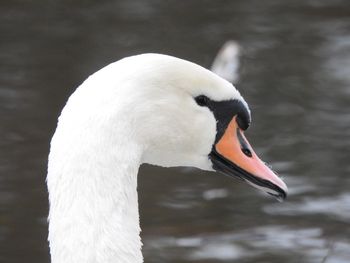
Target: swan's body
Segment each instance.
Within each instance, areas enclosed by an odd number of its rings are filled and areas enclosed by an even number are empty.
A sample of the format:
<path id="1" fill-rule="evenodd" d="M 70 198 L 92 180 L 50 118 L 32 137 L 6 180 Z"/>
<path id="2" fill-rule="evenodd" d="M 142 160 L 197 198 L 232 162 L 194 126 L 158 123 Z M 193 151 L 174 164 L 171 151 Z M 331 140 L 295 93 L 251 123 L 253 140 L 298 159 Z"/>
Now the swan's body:
<path id="1" fill-rule="evenodd" d="M 226 170 L 220 167 L 220 155 L 225 156 L 225 147 L 219 145 L 224 140 L 217 136 L 222 128 L 222 137 L 226 136 L 225 129 L 237 124 L 241 112 L 230 115 L 231 122 L 223 128 L 218 119 L 223 113 L 213 109 L 216 104 L 218 109 L 232 100 L 245 117 L 250 119 L 248 106 L 237 90 L 229 83 L 204 68 L 189 62 L 163 55 L 148 54 L 123 59 L 104 68 L 92 75 L 75 91 L 68 101 L 60 116 L 57 129 L 51 143 L 47 181 L 48 185 L 50 205 L 49 224 L 49 238 L 52 263 L 137 263 L 142 262 L 137 189 L 137 175 L 139 166 L 144 162 L 167 167 L 172 166 L 191 166 L 206 170 Z M 280 190 L 285 192 L 286 188 L 283 182 L 269 174 L 260 176 L 278 188 L 272 189 L 269 185 L 270 193 L 277 195 Z M 195 100 L 200 95 L 204 95 L 213 101 L 209 107 L 200 107 Z M 215 155 L 209 156 L 217 144 Z M 241 169 L 248 165 L 243 163 Z M 234 160 L 234 156 L 227 159 Z"/>

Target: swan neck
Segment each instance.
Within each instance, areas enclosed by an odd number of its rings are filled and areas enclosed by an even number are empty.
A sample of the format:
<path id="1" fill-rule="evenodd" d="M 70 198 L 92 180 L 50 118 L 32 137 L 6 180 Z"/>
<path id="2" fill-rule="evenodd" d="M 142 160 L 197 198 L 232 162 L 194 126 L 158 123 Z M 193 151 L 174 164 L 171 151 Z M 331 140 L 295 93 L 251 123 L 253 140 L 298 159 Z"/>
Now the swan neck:
<path id="1" fill-rule="evenodd" d="M 126 147 L 121 143 L 100 142 L 96 144 L 87 144 L 84 140 L 84 136 L 72 138 L 64 142 L 60 140 L 62 131 L 58 128 L 51 144 L 51 150 L 49 159 L 48 184 L 50 205 L 49 222 L 49 238 L 52 263 L 76 263 L 80 262 L 99 263 L 143 263 L 141 249 L 137 186 L 137 175 L 140 163 L 140 152 L 137 147 L 130 145 Z M 75 148 L 68 151 L 62 145 L 71 148 L 73 144 Z"/>

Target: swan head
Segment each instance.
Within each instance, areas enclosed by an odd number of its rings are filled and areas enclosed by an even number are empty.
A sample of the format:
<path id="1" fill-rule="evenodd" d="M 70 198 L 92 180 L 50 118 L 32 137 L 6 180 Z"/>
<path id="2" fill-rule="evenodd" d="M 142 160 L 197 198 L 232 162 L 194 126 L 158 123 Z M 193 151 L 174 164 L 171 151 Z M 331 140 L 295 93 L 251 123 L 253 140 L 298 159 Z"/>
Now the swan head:
<path id="1" fill-rule="evenodd" d="M 210 171 L 218 171 L 230 176 L 242 179 L 256 187 L 280 199 L 286 198 L 287 188 L 284 182 L 258 158 L 244 135 L 244 131 L 251 125 L 251 114 L 247 103 L 233 85 L 210 71 L 196 64 L 174 57 L 157 54 L 144 54 L 126 58 L 113 63 L 90 76 L 69 99 L 62 113 L 53 143 L 62 149 L 62 138 L 71 138 L 69 143 L 63 144 L 68 146 L 72 143 L 76 145 L 75 149 L 84 149 L 98 145 L 99 150 L 93 149 L 88 152 L 111 152 L 110 156 L 119 156 L 122 150 L 127 156 L 137 148 L 139 162 L 166 167 L 188 166 Z M 124 157 L 125 163 L 129 161 L 128 157 Z"/>
<path id="2" fill-rule="evenodd" d="M 169 56 L 154 54 L 144 54 L 123 59 L 109 65 L 90 76 L 70 97 L 60 116 L 56 131 L 51 142 L 47 180 L 50 204 L 49 238 L 52 262 L 142 262 L 137 196 L 137 171 L 142 162 L 166 167 L 181 166 L 190 166 L 210 171 L 218 171 L 232 177 L 239 178 L 282 200 L 286 195 L 287 188 L 283 181 L 257 157 L 244 135 L 244 131 L 249 127 L 251 120 L 250 111 L 247 104 L 238 91 L 228 82 L 211 72 L 193 63 Z"/>
<path id="3" fill-rule="evenodd" d="M 235 87 L 230 83 L 210 71 L 190 62 L 170 56 L 155 54 L 144 54 L 126 58 L 115 63 L 118 81 L 120 86 L 127 87 L 128 98 L 123 102 L 127 108 L 125 113 L 133 127 L 128 136 L 133 136 L 142 147 L 142 162 L 166 167 L 183 166 L 190 166 L 209 171 L 215 170 L 230 176 L 242 179 L 256 187 L 280 199 L 285 199 L 287 188 L 284 182 L 270 169 L 257 156 L 244 135 L 244 131 L 249 127 L 251 120 L 250 110 L 246 102 Z"/>

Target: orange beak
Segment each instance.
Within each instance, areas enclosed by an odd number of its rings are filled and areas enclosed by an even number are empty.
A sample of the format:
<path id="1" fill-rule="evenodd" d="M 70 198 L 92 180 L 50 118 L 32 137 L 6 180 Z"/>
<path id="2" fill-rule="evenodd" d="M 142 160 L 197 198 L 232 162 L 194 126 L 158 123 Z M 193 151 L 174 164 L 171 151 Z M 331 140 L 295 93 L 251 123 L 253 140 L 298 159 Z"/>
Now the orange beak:
<path id="1" fill-rule="evenodd" d="M 285 199 L 287 194 L 287 186 L 273 171 L 262 162 L 253 150 L 237 123 L 235 115 L 228 125 L 223 135 L 214 146 L 211 154 L 210 155 L 214 169 L 222 172 L 227 175 L 236 176 L 246 181 L 256 187 L 281 200 Z"/>

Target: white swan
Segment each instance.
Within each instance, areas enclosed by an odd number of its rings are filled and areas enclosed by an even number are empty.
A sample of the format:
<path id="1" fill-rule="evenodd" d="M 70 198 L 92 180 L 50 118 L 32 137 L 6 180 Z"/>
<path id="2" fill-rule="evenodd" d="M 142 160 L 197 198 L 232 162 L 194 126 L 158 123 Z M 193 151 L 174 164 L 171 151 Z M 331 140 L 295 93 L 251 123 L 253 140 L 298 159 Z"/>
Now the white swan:
<path id="1" fill-rule="evenodd" d="M 140 164 L 147 163 L 168 167 L 173 166 L 191 166 L 206 170 L 217 170 L 232 176 L 237 176 L 275 196 L 284 198 L 287 190 L 286 185 L 268 168 L 259 160 L 244 137 L 243 132 L 250 124 L 250 113 L 246 103 L 239 93 L 230 83 L 198 65 L 173 57 L 155 54 L 145 54 L 127 58 L 111 64 L 92 75 L 70 97 L 59 118 L 57 129 L 51 142 L 47 180 L 50 204 L 49 223 L 49 238 L 52 263 L 136 263 L 143 262 L 141 250 L 137 187 L 137 175 Z"/>

